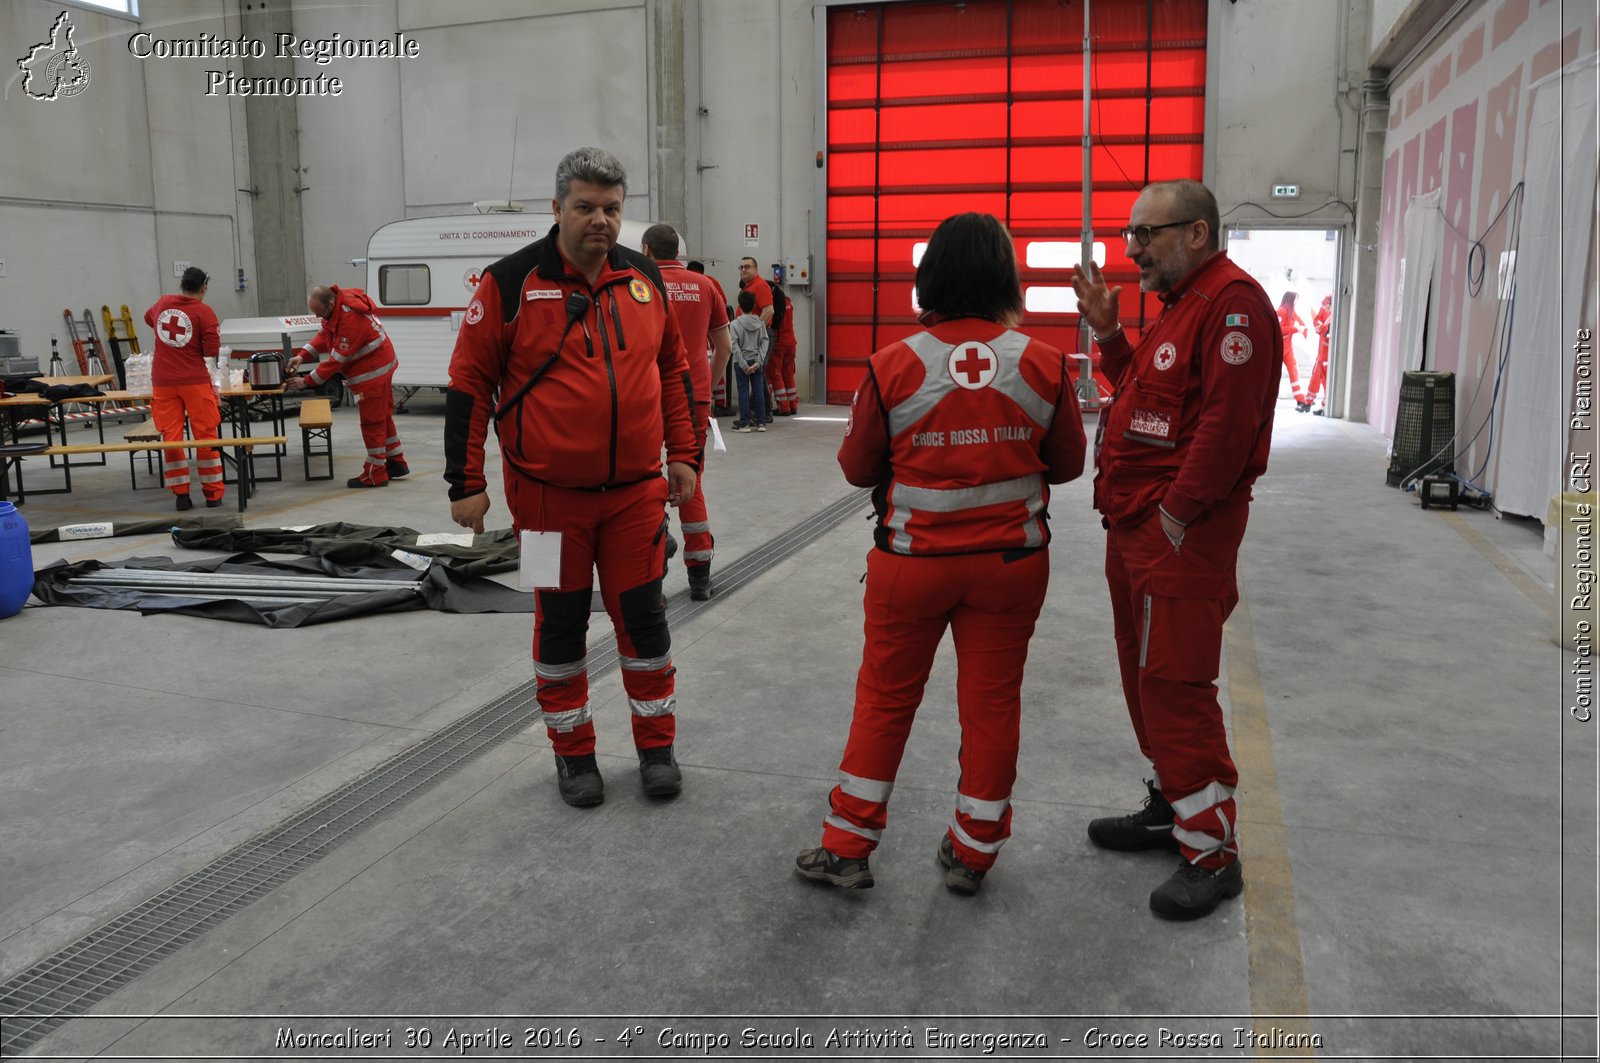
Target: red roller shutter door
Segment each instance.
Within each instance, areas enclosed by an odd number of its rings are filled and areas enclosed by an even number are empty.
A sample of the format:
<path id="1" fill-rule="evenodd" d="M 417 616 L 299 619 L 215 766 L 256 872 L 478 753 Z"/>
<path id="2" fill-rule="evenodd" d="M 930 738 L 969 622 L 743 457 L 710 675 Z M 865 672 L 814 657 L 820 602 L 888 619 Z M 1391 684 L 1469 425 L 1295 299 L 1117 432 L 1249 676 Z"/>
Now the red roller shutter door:
<path id="1" fill-rule="evenodd" d="M 1054 0 L 973 0 L 967 3 L 894 3 L 828 9 L 828 74 L 826 391 L 829 402 L 848 403 L 872 351 L 915 331 L 913 249 L 945 216 L 964 211 L 990 212 L 1006 222 L 1016 239 L 1025 292 L 1034 303 L 1064 296 L 1081 233 L 1083 3 Z M 1203 176 L 1206 0 L 1095 0 L 1093 4 L 1093 231 L 1106 248 L 1106 276 L 1123 287 L 1123 314 L 1132 334 L 1160 309 L 1154 298 L 1139 294 L 1137 276 L 1116 238 L 1140 186 L 1155 180 Z M 1078 349 L 1077 315 L 1065 309 L 1029 309 L 1024 330 L 1069 352 Z M 1048 243 L 1069 244 L 1067 261 L 1028 263 Z"/>

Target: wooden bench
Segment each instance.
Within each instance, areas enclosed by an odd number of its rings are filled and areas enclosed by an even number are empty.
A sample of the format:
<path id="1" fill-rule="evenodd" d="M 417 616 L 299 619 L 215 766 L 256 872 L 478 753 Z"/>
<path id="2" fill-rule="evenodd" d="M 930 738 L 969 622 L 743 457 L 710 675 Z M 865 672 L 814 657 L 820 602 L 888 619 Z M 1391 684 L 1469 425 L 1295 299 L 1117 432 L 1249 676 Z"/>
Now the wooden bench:
<path id="1" fill-rule="evenodd" d="M 335 476 L 331 432 L 333 421 L 330 400 L 323 398 L 301 399 L 299 406 L 299 426 L 302 437 L 302 446 L 305 477 L 306 481 L 331 479 Z M 326 475 L 311 476 L 310 463 L 313 456 L 327 459 L 328 471 Z"/>
<path id="2" fill-rule="evenodd" d="M 131 453 L 146 450 L 185 450 L 199 448 L 217 449 L 223 451 L 232 450 L 240 478 L 235 491 L 241 513 L 247 508 L 248 497 L 253 493 L 253 479 L 250 469 L 249 454 L 255 448 L 283 447 L 287 442 L 286 436 L 261 436 L 167 441 L 163 440 L 114 443 L 62 445 L 49 446 L 38 453 L 48 457 L 94 454 Z M 31 492 L 37 494 L 70 493 L 72 464 L 64 463 L 61 467 L 64 474 L 64 487 Z M 17 466 L 17 501 L 21 504 L 26 499 L 19 462 Z"/>
<path id="3" fill-rule="evenodd" d="M 128 443 L 162 441 L 162 435 L 154 424 L 153 419 L 149 419 L 141 424 L 128 428 L 124 433 L 124 440 Z M 135 458 L 135 451 L 130 451 L 128 455 L 130 468 L 130 482 L 132 489 L 137 490 Z M 154 475 L 156 471 L 154 459 L 157 452 L 154 448 L 144 451 L 147 464 L 147 472 Z"/>

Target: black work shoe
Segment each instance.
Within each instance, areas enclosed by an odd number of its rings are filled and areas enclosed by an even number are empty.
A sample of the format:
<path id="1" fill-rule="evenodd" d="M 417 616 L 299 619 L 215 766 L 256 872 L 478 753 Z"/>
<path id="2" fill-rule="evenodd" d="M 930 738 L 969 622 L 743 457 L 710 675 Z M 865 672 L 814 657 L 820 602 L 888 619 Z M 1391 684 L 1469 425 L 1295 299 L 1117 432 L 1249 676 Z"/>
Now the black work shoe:
<path id="1" fill-rule="evenodd" d="M 644 794 L 651 797 L 668 797 L 678 794 L 682 787 L 681 773 L 675 759 L 671 744 L 663 747 L 637 749 Z"/>
<path id="2" fill-rule="evenodd" d="M 691 600 L 698 601 L 707 601 L 715 594 L 711 581 L 709 565 L 700 565 L 686 568 L 688 577 Z"/>
<path id="3" fill-rule="evenodd" d="M 1175 853 L 1179 851 L 1179 845 L 1172 832 L 1175 820 L 1174 810 L 1151 780 L 1146 780 L 1149 795 L 1140 811 L 1118 817 L 1105 817 L 1092 820 L 1088 827 L 1088 836 L 1093 843 L 1102 848 L 1119 851 L 1139 851 L 1153 849 L 1165 849 Z"/>
<path id="4" fill-rule="evenodd" d="M 939 862 L 947 869 L 944 881 L 947 888 L 953 892 L 969 896 L 974 895 L 979 891 L 986 871 L 972 869 L 963 864 L 954 854 L 952 837 L 946 832 L 941 841 L 938 852 Z"/>
<path id="5" fill-rule="evenodd" d="M 822 847 L 803 850 L 796 858 L 796 870 L 803 876 L 816 881 L 826 882 L 844 889 L 871 889 L 874 885 L 874 877 L 869 867 L 867 858 L 843 858 Z"/>
<path id="6" fill-rule="evenodd" d="M 205 508 L 220 508 L 223 504 L 223 498 L 216 498 L 214 499 L 207 499 L 205 502 Z"/>
<path id="7" fill-rule="evenodd" d="M 401 478 L 409 474 L 409 466 L 403 461 L 391 459 L 386 459 L 386 469 L 387 475 L 391 480 Z"/>
<path id="8" fill-rule="evenodd" d="M 375 488 L 387 486 L 387 478 L 384 482 L 378 483 L 372 482 L 362 477 L 358 477 L 347 480 L 347 488 L 356 489 Z"/>
<path id="9" fill-rule="evenodd" d="M 1157 915 L 1173 920 L 1189 920 L 1201 918 L 1211 913 L 1223 899 L 1239 896 L 1244 888 L 1241 864 L 1237 860 L 1219 869 L 1202 868 L 1183 859 L 1174 874 L 1150 894 L 1150 907 Z"/>
<path id="10" fill-rule="evenodd" d="M 563 802 L 575 807 L 587 807 L 601 804 L 604 799 L 604 786 L 594 754 L 565 756 L 556 753 L 555 757 L 558 774 L 558 786 Z"/>
<path id="11" fill-rule="evenodd" d="M 193 500 L 189 494 L 180 494 L 175 496 L 176 500 L 176 511 L 183 512 L 192 510 L 194 505 Z"/>

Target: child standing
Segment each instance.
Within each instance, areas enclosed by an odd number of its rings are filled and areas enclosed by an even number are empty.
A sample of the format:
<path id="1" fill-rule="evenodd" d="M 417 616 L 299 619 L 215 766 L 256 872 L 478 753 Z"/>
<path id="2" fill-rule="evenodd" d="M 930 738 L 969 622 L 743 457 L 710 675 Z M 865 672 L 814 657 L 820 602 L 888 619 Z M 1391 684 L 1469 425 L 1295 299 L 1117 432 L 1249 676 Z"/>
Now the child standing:
<path id="1" fill-rule="evenodd" d="M 730 324 L 731 358 L 738 392 L 739 418 L 732 427 L 735 432 L 766 432 L 766 383 L 763 370 L 767 361 L 769 344 L 768 333 L 760 318 L 755 315 L 755 298 L 753 292 L 743 291 L 738 296 L 739 316 Z"/>

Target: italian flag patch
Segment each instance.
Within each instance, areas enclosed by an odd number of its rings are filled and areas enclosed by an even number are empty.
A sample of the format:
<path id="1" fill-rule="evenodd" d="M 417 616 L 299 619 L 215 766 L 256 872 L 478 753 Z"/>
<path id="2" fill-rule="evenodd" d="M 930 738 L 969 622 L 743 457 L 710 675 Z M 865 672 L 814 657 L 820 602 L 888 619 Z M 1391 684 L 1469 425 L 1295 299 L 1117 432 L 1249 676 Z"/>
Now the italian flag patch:
<path id="1" fill-rule="evenodd" d="M 1227 315 L 1225 322 L 1225 327 L 1231 327 L 1235 326 L 1242 327 L 1248 327 L 1249 324 L 1247 315 L 1237 314 L 1232 315 Z"/>

